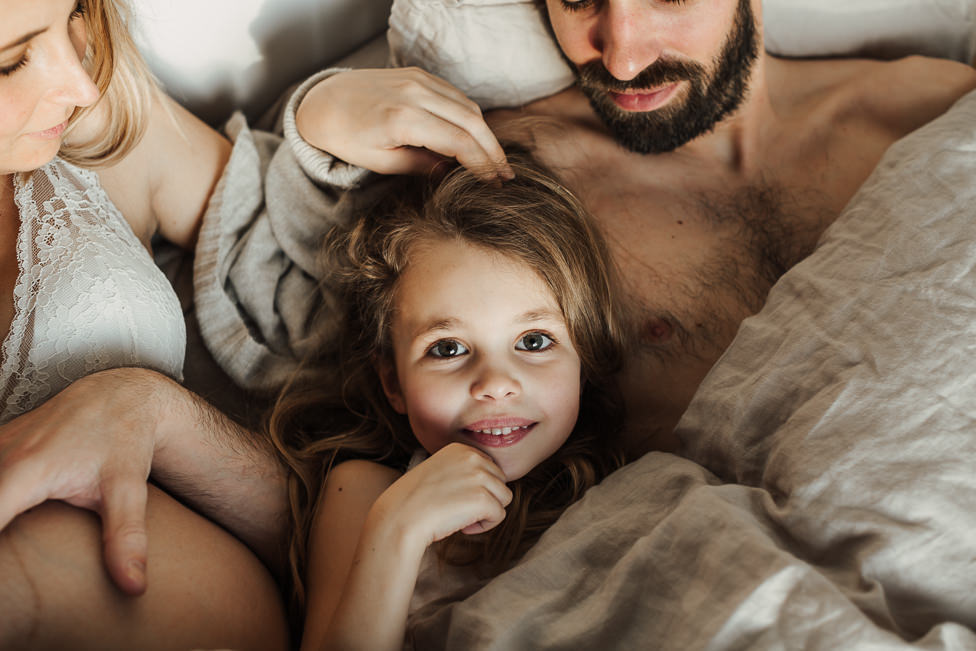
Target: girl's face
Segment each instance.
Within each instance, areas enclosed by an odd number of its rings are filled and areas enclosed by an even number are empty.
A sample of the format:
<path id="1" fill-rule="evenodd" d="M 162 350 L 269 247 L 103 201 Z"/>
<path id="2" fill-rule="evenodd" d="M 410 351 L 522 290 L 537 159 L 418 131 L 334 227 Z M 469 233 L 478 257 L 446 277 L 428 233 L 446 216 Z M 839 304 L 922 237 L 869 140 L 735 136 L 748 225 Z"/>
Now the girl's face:
<path id="1" fill-rule="evenodd" d="M 34 170 L 50 161 L 60 149 L 67 121 L 76 108 L 91 105 L 99 98 L 98 90 L 80 63 L 84 55 L 87 39 L 85 23 L 76 0 L 0 0 L 0 175 Z"/>
<path id="2" fill-rule="evenodd" d="M 522 262 L 477 246 L 452 240 L 434 240 L 413 247 L 409 266 L 398 282 L 392 331 L 395 368 L 382 368 L 380 373 L 388 398 L 398 412 L 406 414 L 417 439 L 430 454 L 454 441 L 473 446 L 490 455 L 509 481 L 520 478 L 564 444 L 577 420 L 581 388 L 581 366 L 563 315 L 547 285 L 533 269 Z"/>

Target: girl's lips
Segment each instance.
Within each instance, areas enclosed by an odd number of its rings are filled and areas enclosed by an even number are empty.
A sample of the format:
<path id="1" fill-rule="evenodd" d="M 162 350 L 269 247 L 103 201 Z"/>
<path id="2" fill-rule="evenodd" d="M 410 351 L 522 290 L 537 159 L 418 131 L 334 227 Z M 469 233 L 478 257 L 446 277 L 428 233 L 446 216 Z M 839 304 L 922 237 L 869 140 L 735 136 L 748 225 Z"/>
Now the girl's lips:
<path id="1" fill-rule="evenodd" d="M 608 91 L 610 97 L 618 107 L 625 111 L 642 112 L 652 111 L 662 106 L 672 98 L 681 83 L 676 82 L 655 90 L 646 92 L 628 92 L 624 93 Z"/>
<path id="2" fill-rule="evenodd" d="M 482 447 L 495 448 L 499 448 L 508 447 L 516 444 L 529 434 L 535 426 L 535 422 L 524 426 L 499 428 L 493 431 L 502 431 L 498 434 L 492 433 L 487 433 L 483 430 L 475 430 L 467 429 L 463 430 L 463 434 Z"/>
<path id="3" fill-rule="evenodd" d="M 466 425 L 464 429 L 468 431 L 474 431 L 493 430 L 507 428 L 528 427 L 536 422 L 529 419 L 514 417 L 498 417 L 494 418 L 483 419 Z"/>

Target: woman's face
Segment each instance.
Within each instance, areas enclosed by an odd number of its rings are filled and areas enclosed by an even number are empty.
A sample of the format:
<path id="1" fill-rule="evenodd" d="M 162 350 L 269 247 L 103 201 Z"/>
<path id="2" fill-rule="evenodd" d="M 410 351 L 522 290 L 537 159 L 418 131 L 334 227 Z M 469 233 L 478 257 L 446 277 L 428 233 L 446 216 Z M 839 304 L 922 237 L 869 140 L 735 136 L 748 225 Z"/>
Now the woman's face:
<path id="1" fill-rule="evenodd" d="M 87 41 L 87 34 L 81 5 L 74 0 L 0 0 L 0 174 L 31 171 L 51 161 L 60 149 L 68 120 L 76 108 L 92 105 L 100 94 L 81 64 Z"/>

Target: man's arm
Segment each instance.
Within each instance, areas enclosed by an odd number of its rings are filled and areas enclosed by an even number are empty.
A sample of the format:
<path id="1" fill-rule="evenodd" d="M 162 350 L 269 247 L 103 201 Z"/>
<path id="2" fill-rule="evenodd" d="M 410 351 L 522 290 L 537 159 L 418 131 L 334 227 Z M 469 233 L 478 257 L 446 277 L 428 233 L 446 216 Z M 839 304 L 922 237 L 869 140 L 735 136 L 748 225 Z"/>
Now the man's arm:
<path id="1" fill-rule="evenodd" d="M 279 559 L 276 549 L 283 525 L 286 506 L 285 473 L 270 449 L 180 385 L 153 371 L 131 367 L 98 372 L 77 381 L 38 408 L 0 427 L 0 530 L 21 513 L 51 498 L 96 511 L 102 519 L 106 565 L 115 582 L 127 593 L 140 594 L 146 589 L 147 545 L 145 523 L 147 479 L 151 473 L 166 488 L 234 533 L 273 567 Z"/>

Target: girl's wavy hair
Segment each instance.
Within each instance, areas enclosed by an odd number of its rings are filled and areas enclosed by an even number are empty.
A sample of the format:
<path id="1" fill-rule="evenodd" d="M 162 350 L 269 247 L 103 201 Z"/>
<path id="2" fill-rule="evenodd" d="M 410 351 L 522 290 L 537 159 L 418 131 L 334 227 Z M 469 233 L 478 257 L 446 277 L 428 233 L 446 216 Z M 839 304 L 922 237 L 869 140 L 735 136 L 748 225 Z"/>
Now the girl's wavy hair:
<path id="1" fill-rule="evenodd" d="M 320 371 L 318 381 L 295 381 L 282 391 L 268 421 L 271 438 L 290 468 L 289 489 L 293 530 L 289 556 L 294 584 L 293 605 L 300 614 L 304 606 L 303 574 L 311 522 L 321 486 L 333 464 L 352 458 L 365 458 L 404 469 L 418 445 L 406 418 L 390 407 L 375 368 L 379 360 L 392 363 L 391 320 L 395 307 L 398 279 L 409 266 L 416 243 L 434 238 L 464 242 L 509 256 L 536 270 L 552 292 L 562 310 L 581 363 L 583 385 L 579 418 L 567 442 L 551 457 L 511 485 L 514 495 L 502 524 L 479 536 L 452 535 L 440 549 L 441 556 L 456 564 L 476 564 L 484 575 L 500 572 L 522 555 L 568 506 L 625 461 L 618 443 L 623 411 L 614 376 L 621 366 L 623 336 L 615 302 L 615 272 L 605 242 L 578 200 L 525 153 L 510 150 L 508 156 L 516 177 L 501 184 L 484 183 L 462 167 L 452 171 L 441 182 L 412 178 L 399 179 L 349 228 L 335 229 L 326 240 L 326 258 L 332 272 L 326 283 L 345 310 L 337 347 L 306 362 Z"/>
<path id="2" fill-rule="evenodd" d="M 69 128 L 96 107 L 106 115 L 105 123 L 96 136 L 85 142 L 64 144 L 59 155 L 70 162 L 89 167 L 109 165 L 125 155 L 141 138 L 145 131 L 153 98 L 160 90 L 137 48 L 130 33 L 131 15 L 125 0 L 80 0 L 78 6 L 84 13 L 88 39 L 83 65 L 90 75 L 100 94 L 100 98 L 93 107 L 78 108 L 69 120 Z"/>

